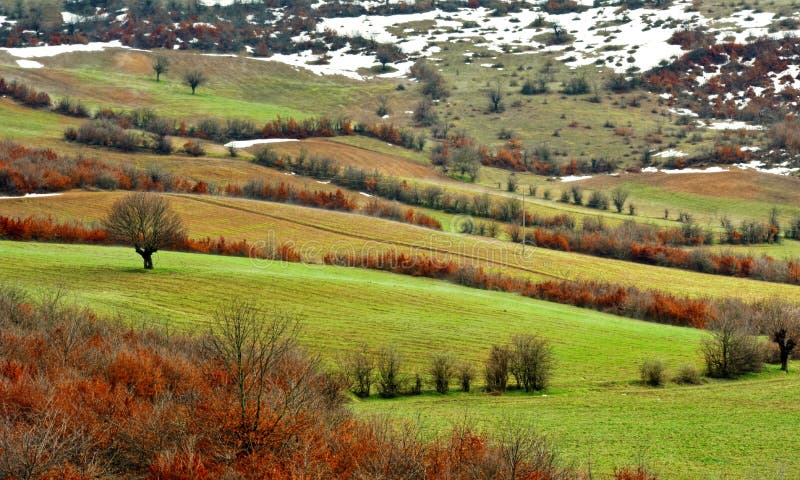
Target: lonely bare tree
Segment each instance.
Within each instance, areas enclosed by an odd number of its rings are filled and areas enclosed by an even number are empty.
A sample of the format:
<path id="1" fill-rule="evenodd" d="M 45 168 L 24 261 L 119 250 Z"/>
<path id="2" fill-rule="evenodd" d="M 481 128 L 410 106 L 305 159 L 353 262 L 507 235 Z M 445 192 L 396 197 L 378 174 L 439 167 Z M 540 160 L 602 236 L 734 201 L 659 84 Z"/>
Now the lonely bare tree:
<path id="1" fill-rule="evenodd" d="M 111 238 L 115 241 L 133 246 L 135 250 L 143 259 L 145 269 L 153 269 L 152 255 L 162 248 L 172 245 L 184 238 L 185 234 L 181 220 L 170 207 L 169 202 L 164 198 L 155 194 L 138 192 L 131 194 L 115 202 L 104 224 Z"/>

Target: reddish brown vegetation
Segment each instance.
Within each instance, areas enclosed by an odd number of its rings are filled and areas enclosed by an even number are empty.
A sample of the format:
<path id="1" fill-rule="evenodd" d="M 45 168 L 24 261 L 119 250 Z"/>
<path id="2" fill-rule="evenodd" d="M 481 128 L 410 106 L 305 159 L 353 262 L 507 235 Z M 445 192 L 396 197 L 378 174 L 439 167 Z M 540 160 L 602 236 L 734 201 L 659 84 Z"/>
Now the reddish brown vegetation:
<path id="1" fill-rule="evenodd" d="M 9 240 L 26 241 L 32 240 L 39 241 L 49 241 L 67 243 L 79 243 L 104 244 L 108 243 L 108 236 L 104 229 L 89 229 L 77 224 L 57 224 L 51 218 L 43 219 L 37 219 L 33 217 L 28 217 L 23 219 L 0 216 L 0 238 Z"/>
<path id="2" fill-rule="evenodd" d="M 353 132 L 353 126 L 350 120 L 344 119 L 336 121 L 326 118 L 317 118 L 307 119 L 299 122 L 293 118 L 283 118 L 279 117 L 274 120 L 266 123 L 263 127 L 261 131 L 263 138 L 287 138 L 302 139 L 312 137 L 331 137 L 339 135 L 351 135 Z"/>
<path id="3" fill-rule="evenodd" d="M 728 43 L 709 45 L 710 38 L 703 31 L 679 31 L 673 37 L 673 42 L 695 49 L 666 66 L 656 68 L 644 74 L 643 81 L 651 88 L 670 92 L 679 97 L 684 90 L 692 93 L 684 97 L 689 101 L 700 102 L 694 109 L 706 116 L 721 118 L 734 118 L 748 121 L 780 118 L 786 114 L 792 113 L 790 105 L 797 99 L 800 92 L 790 86 L 777 91 L 772 77 L 788 82 L 795 81 L 787 72 L 787 67 L 800 52 L 800 42 L 796 37 L 786 36 L 779 38 L 761 38 L 748 44 Z M 716 72 L 712 77 L 701 83 L 695 80 L 698 76 Z M 725 99 L 727 93 L 734 93 L 734 98 Z M 759 87 L 763 89 L 757 95 L 754 89 Z"/>
<path id="4" fill-rule="evenodd" d="M 115 167 L 96 160 L 81 158 L 76 159 L 60 156 L 50 149 L 30 149 L 11 142 L 1 142 L 0 147 L 0 192 L 12 194 L 55 192 L 78 188 L 95 188 L 149 191 L 171 191 L 191 193 L 201 193 L 209 191 L 206 182 L 194 182 L 167 175 L 157 174 L 130 167 Z"/>
<path id="5" fill-rule="evenodd" d="M 455 262 L 447 262 L 421 255 L 412 256 L 387 252 L 382 254 L 361 256 L 334 254 L 324 255 L 324 264 L 364 268 L 388 271 L 394 273 L 447 280 L 461 285 L 483 289 L 517 293 L 528 297 L 597 310 L 623 316 L 676 325 L 703 328 L 713 316 L 713 307 L 708 301 L 677 297 L 659 292 L 640 290 L 634 287 L 626 287 L 599 282 L 577 281 L 550 281 L 535 283 L 497 273 L 488 273 L 481 268 L 470 265 L 461 265 Z"/>
<path id="6" fill-rule="evenodd" d="M 112 243 L 106 231 L 100 228 L 87 228 L 81 225 L 73 223 L 67 224 L 54 222 L 52 218 L 40 218 L 28 217 L 23 219 L 0 216 L 0 239 L 19 241 L 41 241 L 65 243 L 100 244 L 108 244 Z M 251 244 L 245 240 L 239 241 L 230 241 L 221 236 L 217 239 L 205 238 L 197 239 L 184 238 L 176 244 L 170 246 L 170 250 L 198 253 L 268 259 L 277 259 L 293 262 L 301 262 L 302 258 L 292 245 L 285 243 L 275 247 L 269 245 Z"/>
<path id="7" fill-rule="evenodd" d="M 397 478 L 440 480 L 462 478 L 474 472 L 490 472 L 480 478 L 515 478 L 531 480 L 562 480 L 578 474 L 557 466 L 553 454 L 542 455 L 547 445 L 537 441 L 537 452 L 515 450 L 512 464 L 507 445 L 459 428 L 448 438 L 424 444 L 418 432 L 375 421 L 370 423 L 354 419 L 343 404 L 342 385 L 291 342 L 279 345 L 260 375 L 244 379 L 248 402 L 242 407 L 238 364 L 210 347 L 221 336 L 171 337 L 152 331 L 133 331 L 98 318 L 92 312 L 53 301 L 36 304 L 22 291 L 0 288 L 0 327 L 0 404 L 4 409 L 0 422 L 0 477 L 9 478 L 88 480 L 94 478 L 139 478 L 179 480 L 225 478 L 257 479 L 334 478 L 342 479 Z M 250 350 L 244 351 L 246 361 L 252 361 Z"/>
<path id="8" fill-rule="evenodd" d="M 218 190 L 205 181 L 192 181 L 158 171 L 145 171 L 130 167 L 115 167 L 96 160 L 80 158 L 74 159 L 60 156 L 50 149 L 31 149 L 9 142 L 1 142 L 0 147 L 0 193 L 16 194 L 54 192 L 78 188 L 98 188 L 111 190 L 160 191 L 200 194 L 219 194 L 285 203 L 289 202 L 311 207 L 354 212 L 358 207 L 357 203 L 340 189 L 333 193 L 315 190 L 299 190 L 284 183 L 269 183 L 259 180 L 253 180 L 243 186 L 230 184 Z M 429 228 L 442 229 L 438 221 L 417 211 L 411 210 L 395 215 L 385 215 L 385 218 L 425 226 Z"/>
<path id="9" fill-rule="evenodd" d="M 43 92 L 39 92 L 25 84 L 15 81 L 7 82 L 4 78 L 0 78 L 0 96 L 9 96 L 26 105 L 35 108 L 43 108 L 51 106 L 51 100 L 48 94 Z"/>

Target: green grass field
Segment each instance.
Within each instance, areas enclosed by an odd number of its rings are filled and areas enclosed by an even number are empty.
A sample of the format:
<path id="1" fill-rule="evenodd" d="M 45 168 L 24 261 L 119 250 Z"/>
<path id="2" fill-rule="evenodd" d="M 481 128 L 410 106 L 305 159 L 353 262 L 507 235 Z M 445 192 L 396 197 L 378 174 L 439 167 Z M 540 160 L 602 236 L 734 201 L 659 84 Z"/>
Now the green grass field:
<path id="1" fill-rule="evenodd" d="M 407 360 L 407 371 L 424 373 L 426 360 L 435 352 L 446 350 L 478 367 L 490 344 L 505 342 L 515 333 L 536 333 L 553 341 L 557 365 L 552 388 L 540 395 L 509 394 L 500 398 L 481 393 L 439 395 L 431 393 L 388 401 L 375 398 L 351 404 L 359 415 L 378 415 L 421 422 L 425 435 L 434 436 L 466 418 L 478 428 L 492 431 L 509 422 L 518 422 L 549 434 L 560 448 L 565 461 L 585 466 L 590 461 L 597 472 L 607 473 L 612 466 L 643 460 L 670 478 L 769 478 L 778 464 L 791 476 L 800 465 L 786 444 L 796 428 L 800 385 L 794 372 L 787 376 L 773 370 L 736 382 L 713 382 L 695 387 L 647 388 L 637 385 L 639 363 L 647 357 L 660 357 L 672 368 L 688 363 L 700 366 L 699 347 L 704 332 L 632 320 L 506 294 L 470 289 L 436 281 L 354 269 L 254 261 L 247 259 L 166 252 L 158 253 L 155 271 L 143 272 L 132 249 L 0 241 L 2 280 L 38 292 L 64 287 L 70 300 L 106 315 L 118 315 L 132 323 L 201 333 L 212 320 L 208 312 L 233 294 L 297 312 L 303 319 L 301 342 L 331 365 L 347 351 L 363 341 L 373 348 L 395 344 Z"/>

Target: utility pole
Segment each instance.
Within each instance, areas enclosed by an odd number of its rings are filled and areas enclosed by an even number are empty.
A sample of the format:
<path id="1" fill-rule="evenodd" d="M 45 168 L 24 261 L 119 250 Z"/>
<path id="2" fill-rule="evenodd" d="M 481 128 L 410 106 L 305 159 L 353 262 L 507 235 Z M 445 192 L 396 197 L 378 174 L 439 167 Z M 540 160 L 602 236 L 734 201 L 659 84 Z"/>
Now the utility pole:
<path id="1" fill-rule="evenodd" d="M 526 222 L 525 199 L 525 187 L 523 184 L 522 189 L 522 255 L 524 259 L 525 254 L 526 234 Z"/>

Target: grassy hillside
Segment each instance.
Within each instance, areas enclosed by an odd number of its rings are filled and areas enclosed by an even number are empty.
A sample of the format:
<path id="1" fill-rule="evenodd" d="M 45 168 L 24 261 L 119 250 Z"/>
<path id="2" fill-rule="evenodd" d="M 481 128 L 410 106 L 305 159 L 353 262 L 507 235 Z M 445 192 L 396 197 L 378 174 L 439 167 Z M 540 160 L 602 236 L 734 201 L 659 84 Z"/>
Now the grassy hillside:
<path id="1" fill-rule="evenodd" d="M 292 241 L 307 259 L 318 260 L 327 252 L 333 250 L 343 253 L 379 253 L 389 249 L 437 256 L 444 259 L 480 265 L 488 269 L 539 280 L 552 278 L 604 280 L 609 282 L 667 291 L 681 296 L 712 297 L 736 296 L 746 300 L 780 297 L 800 301 L 800 286 L 771 283 L 739 278 L 711 275 L 539 248 L 529 248 L 523 257 L 520 245 L 489 238 L 435 231 L 406 224 L 371 217 L 290 205 L 231 198 L 182 195 L 169 195 L 176 210 L 185 221 L 192 236 L 223 235 L 231 239 Z M 50 216 L 61 221 L 100 221 L 114 200 L 125 194 L 121 192 L 104 193 L 74 192 L 63 196 L 32 199 L 5 199 L 1 205 L 6 216 Z"/>
<path id="2" fill-rule="evenodd" d="M 13 56 L 0 51 L 0 76 L 21 79 L 57 97 L 64 96 L 81 99 L 94 109 L 99 106 L 132 108 L 149 107 L 171 116 L 188 118 L 207 116 L 249 118 L 260 123 L 279 115 L 300 118 L 317 115 L 333 116 L 347 114 L 360 118 L 376 120 L 373 103 L 379 95 L 393 90 L 395 83 L 374 81 L 366 92 L 361 82 L 340 77 L 326 77 L 278 63 L 222 56 L 211 56 L 194 53 L 161 51 L 170 61 L 170 71 L 157 83 L 150 66 L 156 53 L 116 49 L 100 52 L 78 52 L 37 59 L 48 68 L 28 70 L 17 68 Z M 194 96 L 182 82 L 183 73 L 194 69 L 202 70 L 209 80 L 207 85 L 202 85 Z"/>
<path id="3" fill-rule="evenodd" d="M 467 360 L 480 360 L 487 341 L 499 342 L 520 331 L 539 333 L 555 341 L 563 361 L 555 384 L 557 389 L 630 382 L 636 378 L 636 364 L 643 350 L 680 362 L 693 361 L 702 331 L 624 319 L 587 310 L 521 298 L 514 295 L 465 288 L 438 281 L 356 269 L 262 261 L 238 258 L 168 252 L 159 252 L 154 272 L 142 272 L 139 259 L 131 249 L 34 243 L 0 242 L 0 251 L 5 261 L 0 269 L 5 280 L 34 290 L 63 287 L 73 299 L 106 314 L 122 313 L 133 322 L 158 322 L 177 328 L 195 330 L 207 325 L 209 308 L 232 294 L 297 311 L 306 319 L 304 342 L 330 359 L 362 341 L 377 346 L 396 342 L 418 367 L 423 366 L 427 356 L 445 344 Z M 603 368 L 588 360 L 598 355 Z M 571 338 L 560 338 L 566 330 Z"/>
<path id="4" fill-rule="evenodd" d="M 800 388 L 795 372 L 788 377 L 773 370 L 739 382 L 713 382 L 702 386 L 649 389 L 636 385 L 638 364 L 646 357 L 662 357 L 672 369 L 686 363 L 699 364 L 698 347 L 704 332 L 631 320 L 500 293 L 469 289 L 435 281 L 353 269 L 251 261 L 247 259 L 163 252 L 158 254 L 154 272 L 140 271 L 138 259 L 130 249 L 29 243 L 0 242 L 0 275 L 7 281 L 39 292 L 64 287 L 70 299 L 106 314 L 118 314 L 132 323 L 156 323 L 172 329 L 202 331 L 215 304 L 233 295 L 296 311 L 305 319 L 301 342 L 330 363 L 362 341 L 375 348 L 388 344 L 396 344 L 407 360 L 408 371 L 424 373 L 425 363 L 433 352 L 452 351 L 458 358 L 479 364 L 491 342 L 503 342 L 516 332 L 540 334 L 552 340 L 558 362 L 552 388 L 543 395 L 510 394 L 499 398 L 481 393 L 454 393 L 444 397 L 432 393 L 388 401 L 374 398 L 352 404 L 356 412 L 365 415 L 379 414 L 419 421 L 427 435 L 435 435 L 453 423 L 466 420 L 477 427 L 491 430 L 510 422 L 520 422 L 553 436 L 567 460 L 585 466 L 590 460 L 595 470 L 605 474 L 613 466 L 642 460 L 673 478 L 746 478 L 751 471 L 761 478 L 780 464 L 788 474 L 798 471 L 797 459 L 785 453 L 785 439 L 792 435 L 798 410 L 795 399 Z"/>

